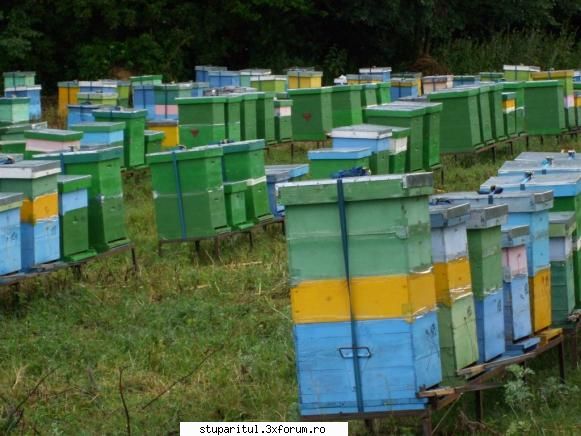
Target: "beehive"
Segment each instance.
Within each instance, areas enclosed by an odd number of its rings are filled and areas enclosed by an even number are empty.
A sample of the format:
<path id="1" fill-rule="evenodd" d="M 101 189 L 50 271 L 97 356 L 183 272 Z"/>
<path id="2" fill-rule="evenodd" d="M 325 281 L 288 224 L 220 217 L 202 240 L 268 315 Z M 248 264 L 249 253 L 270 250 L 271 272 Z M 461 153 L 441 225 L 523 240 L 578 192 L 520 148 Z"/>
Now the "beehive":
<path id="1" fill-rule="evenodd" d="M 348 74 L 345 76 L 347 80 L 347 84 L 351 85 L 354 84 L 372 84 L 383 83 L 381 78 L 379 76 L 371 74 Z"/>
<path id="2" fill-rule="evenodd" d="M 292 113 L 293 101 L 289 99 L 274 99 L 274 115 L 275 137 L 276 142 L 280 143 L 287 142 L 292 140 Z"/>
<path id="3" fill-rule="evenodd" d="M 204 91 L 208 89 L 209 87 L 209 83 L 207 82 L 191 82 L 191 87 L 192 85 L 191 92 L 191 97 L 201 97 L 204 95 Z"/>
<path id="4" fill-rule="evenodd" d="M 26 122 L 29 120 L 29 112 L 30 98 L 26 97 L 0 97 L 0 123 L 5 123 L 12 124 Z"/>
<path id="5" fill-rule="evenodd" d="M 466 222 L 469 216 L 470 207 L 467 203 L 458 205 L 440 204 L 430 204 L 430 210 L 432 253 L 438 309 L 438 318 L 443 377 L 448 380 L 456 377 L 457 371 L 477 361 L 479 356 L 476 328 L 476 314 L 471 284 L 470 267 L 468 257 L 467 234 Z"/>
<path id="6" fill-rule="evenodd" d="M 575 308 L 575 284 L 573 250 L 574 233 L 576 230 L 576 218 L 574 212 L 555 212 L 550 214 L 550 255 L 552 320 L 553 324 L 560 325 L 567 324 L 569 316 Z"/>
<path id="7" fill-rule="evenodd" d="M 355 124 L 360 124 L 362 121 L 362 114 L 361 93 L 362 85 L 337 85 L 332 87 L 332 105 L 332 121 L 333 127 L 338 127 L 347 126 Z"/>
<path id="8" fill-rule="evenodd" d="M 447 89 L 452 88 L 453 84 L 453 76 L 449 75 L 441 75 L 437 76 L 424 76 L 422 79 L 422 86 L 423 94 L 428 94 L 432 92 Z"/>
<path id="9" fill-rule="evenodd" d="M 361 90 L 361 103 L 363 109 L 370 106 L 374 106 L 378 104 L 378 90 L 379 88 L 377 83 L 363 83 Z M 391 90 L 390 92 L 390 96 L 389 100 L 392 101 L 391 94 Z M 365 120 L 365 113 L 362 118 Z"/>
<path id="10" fill-rule="evenodd" d="M 483 144 L 487 144 L 493 142 L 490 100 L 489 95 L 491 91 L 491 84 L 481 84 L 477 87 L 478 91 L 477 99 L 478 103 L 478 116 L 481 140 Z"/>
<path id="11" fill-rule="evenodd" d="M 59 116 L 63 117 L 67 116 L 68 112 L 68 104 L 76 105 L 78 102 L 77 95 L 79 91 L 79 85 L 77 81 L 63 81 L 58 83 L 58 112 Z"/>
<path id="12" fill-rule="evenodd" d="M 320 88 L 322 85 L 322 79 L 323 73 L 319 71 L 295 70 L 290 70 L 287 72 L 288 82 L 288 89 L 316 88 Z"/>
<path id="13" fill-rule="evenodd" d="M 91 104 L 105 106 L 113 107 L 117 106 L 117 102 L 118 96 L 116 93 L 112 94 L 111 93 L 95 92 L 78 92 L 77 97 L 79 103 L 84 104 Z"/>
<path id="14" fill-rule="evenodd" d="M 515 116 L 516 120 L 516 133 L 520 134 L 525 132 L 525 104 L 524 89 L 526 82 L 522 81 L 518 82 L 502 82 L 503 90 L 510 92 L 515 92 L 516 100 Z"/>
<path id="15" fill-rule="evenodd" d="M 504 73 L 502 72 L 480 72 L 478 76 L 479 76 L 479 81 L 482 82 L 500 82 L 504 80 Z"/>
<path id="16" fill-rule="evenodd" d="M 118 101 L 117 104 L 122 107 L 128 108 L 130 107 L 131 87 L 131 81 L 124 81 L 118 80 L 120 81 L 115 81 L 117 84 Z"/>
<path id="17" fill-rule="evenodd" d="M 170 84 L 159 84 L 153 85 L 154 101 L 154 119 L 178 119 L 178 107 L 176 102 L 176 98 L 186 98 L 191 97 L 192 91 L 192 85 L 189 83 L 174 83 Z"/>
<path id="18" fill-rule="evenodd" d="M 326 139 L 326 135 L 332 128 L 332 112 L 331 107 L 332 103 L 331 94 L 332 90 L 330 86 L 322 88 L 298 89 L 289 89 L 288 96 L 293 100 L 292 123 L 293 139 L 300 141 L 322 141 Z"/>
<path id="19" fill-rule="evenodd" d="M 197 82 L 209 82 L 209 78 L 208 75 L 209 71 L 226 71 L 228 67 L 222 66 L 201 65 L 197 65 L 195 68 L 195 78 Z"/>
<path id="20" fill-rule="evenodd" d="M 508 137 L 514 137 L 517 133 L 516 106 L 516 93 L 512 92 L 502 92 L 502 112 L 505 132 Z"/>
<path id="21" fill-rule="evenodd" d="M 26 146 L 26 140 L 10 140 L 6 141 L 0 141 L 0 154 L 19 154 L 24 155 Z"/>
<path id="22" fill-rule="evenodd" d="M 392 150 L 389 157 L 389 174 L 399 174 L 404 173 L 407 166 L 407 150 L 409 142 L 410 129 L 396 126 L 384 126 L 391 129 L 392 134 L 391 138 Z"/>
<path id="23" fill-rule="evenodd" d="M 179 120 L 179 129 L 180 141 L 188 147 L 205 145 L 218 143 L 226 138 L 226 115 L 225 111 L 226 97 L 222 96 L 215 96 L 213 97 L 203 97 L 181 98 L 177 99 Z"/>
<path id="24" fill-rule="evenodd" d="M 263 77 L 272 75 L 272 71 L 269 69 L 252 68 L 248 69 L 244 69 L 239 71 L 240 77 L 240 86 L 245 87 L 250 87 L 253 80 Z"/>
<path id="25" fill-rule="evenodd" d="M 146 154 L 155 153 L 163 151 L 163 146 L 162 144 L 164 140 L 165 135 L 163 131 L 145 130 L 144 132 L 145 152 Z"/>
<path id="26" fill-rule="evenodd" d="M 26 271 L 31 269 L 38 265 L 60 259 L 59 212 L 57 185 L 57 175 L 60 171 L 59 163 L 50 161 L 8 161 L 0 166 L 0 192 L 20 192 L 24 195 L 20 209 L 21 237 L 21 253 L 22 269 Z"/>
<path id="27" fill-rule="evenodd" d="M 84 93 L 91 93 L 102 94 L 117 95 L 117 82 L 112 80 L 95 80 L 93 81 L 79 81 L 79 92 Z"/>
<path id="28" fill-rule="evenodd" d="M 406 81 L 410 80 L 414 81 L 412 86 L 417 90 L 418 97 L 422 95 L 421 89 L 422 85 L 422 73 L 418 72 L 401 72 L 392 74 L 392 85 L 394 80 L 402 80 Z M 404 87 L 408 87 L 405 84 Z M 412 91 L 412 95 L 413 93 L 416 91 Z"/>
<path id="29" fill-rule="evenodd" d="M 82 136 L 80 139 L 80 143 L 81 147 L 86 146 L 100 145 L 113 146 L 123 146 L 124 140 L 124 136 L 125 122 L 101 122 L 88 122 L 70 125 L 70 129 L 73 131 L 82 132 Z"/>
<path id="30" fill-rule="evenodd" d="M 505 80 L 510 81 L 527 81 L 532 80 L 532 73 L 540 71 L 540 67 L 535 66 L 517 65 L 504 65 L 503 67 Z"/>
<path id="31" fill-rule="evenodd" d="M 575 100 L 575 106 L 576 122 L 576 126 L 579 127 L 581 126 L 581 91 L 576 91 L 574 92 Z"/>
<path id="32" fill-rule="evenodd" d="M 367 123 L 392 126 L 405 127 L 410 129 L 410 134 L 407 152 L 407 166 L 406 171 L 417 171 L 423 169 L 424 127 L 424 117 L 426 113 L 426 108 L 421 106 L 407 106 L 391 103 L 389 104 L 365 109 L 365 118 Z"/>
<path id="33" fill-rule="evenodd" d="M 309 164 L 291 164 L 289 165 L 270 165 L 265 167 L 267 183 L 270 211 L 273 216 L 280 217 L 284 216 L 284 206 L 278 203 L 277 198 L 277 184 L 289 182 L 298 181 L 309 173 Z"/>
<path id="34" fill-rule="evenodd" d="M 135 168 L 145 165 L 145 151 L 144 138 L 145 122 L 147 111 L 136 109 L 120 109 L 115 109 L 117 110 L 100 109 L 93 112 L 96 121 L 125 122 L 124 137 L 123 135 L 124 145 L 123 147 L 124 155 L 123 163 L 125 168 Z"/>
<path id="35" fill-rule="evenodd" d="M 222 148 L 218 146 L 203 146 L 188 150 L 175 150 L 147 155 L 147 161 L 151 169 L 154 202 L 155 206 L 157 232 L 160 240 L 171 240 L 210 236 L 228 231 L 221 161 Z"/>
<path id="36" fill-rule="evenodd" d="M 59 175 L 57 179 L 59 196 L 59 210 L 61 242 L 60 249 L 62 259 L 66 261 L 78 261 L 91 256 L 95 256 L 95 251 L 90 248 L 89 235 L 88 190 L 91 185 L 91 176 L 73 176 Z"/>
<path id="37" fill-rule="evenodd" d="M 87 149 L 75 152 L 43 154 L 38 158 L 56 160 L 64 170 L 64 175 L 91 175 L 91 185 L 88 192 L 89 198 L 88 206 L 89 218 L 89 229 L 90 247 L 99 252 L 104 252 L 128 242 L 125 224 L 125 217 L 121 173 L 121 161 L 123 157 L 123 149 L 118 147 Z"/>
<path id="38" fill-rule="evenodd" d="M 363 67 L 359 69 L 359 74 L 369 76 L 375 80 L 379 82 L 390 82 L 392 69 L 391 67 Z"/>
<path id="39" fill-rule="evenodd" d="M 395 78 L 391 80 L 391 100 L 394 101 L 399 99 L 403 97 L 416 97 L 419 95 L 418 92 L 417 80 L 412 78 Z"/>
<path id="40" fill-rule="evenodd" d="M 287 76 L 264 75 L 262 76 L 252 77 L 250 81 L 250 86 L 258 91 L 263 92 L 285 92 L 287 87 Z"/>
<path id="41" fill-rule="evenodd" d="M 274 108 L 274 93 L 268 92 L 259 92 L 257 95 L 257 110 L 256 114 L 257 128 L 257 138 L 265 140 L 266 144 L 271 144 L 275 143 Z"/>
<path id="42" fill-rule="evenodd" d="M 576 127 L 575 114 L 575 98 L 573 88 L 573 70 L 560 70 L 556 71 L 552 70 L 553 71 L 546 71 L 534 72 L 531 74 L 533 80 L 557 80 L 561 86 L 563 94 L 563 102 L 565 126 L 568 129 L 572 129 Z"/>
<path id="43" fill-rule="evenodd" d="M 376 96 L 377 104 L 385 104 L 391 102 L 391 82 L 381 82 L 376 84 Z"/>
<path id="44" fill-rule="evenodd" d="M 241 111 L 242 95 L 227 95 L 225 102 L 225 116 L 226 134 L 226 138 L 231 141 L 241 141 Z"/>
<path id="45" fill-rule="evenodd" d="M 137 85 L 133 85 L 132 89 L 133 99 L 133 108 L 144 109 L 147 111 L 147 119 L 150 120 L 156 119 L 155 100 L 155 88 L 153 84 L 141 84 Z"/>
<path id="46" fill-rule="evenodd" d="M 442 107 L 440 131 L 440 136 L 441 152 L 447 153 L 470 152 L 482 144 L 482 138 L 479 121 L 478 89 L 474 88 L 457 88 L 451 90 L 432 92 L 428 97 L 431 102 L 438 102 L 442 103 Z"/>
<path id="47" fill-rule="evenodd" d="M 357 148 L 323 149 L 309 150 L 308 155 L 310 166 L 310 174 L 313 179 L 321 179 L 336 178 L 342 171 L 346 171 L 357 168 L 365 169 L 369 169 L 369 163 L 371 152 L 368 148 L 359 147 Z"/>
<path id="48" fill-rule="evenodd" d="M 531 306 L 528 280 L 527 247 L 530 243 L 529 225 L 509 225 L 502 228 L 502 252 L 504 275 L 503 283 L 504 293 L 505 331 L 507 343 L 511 344 L 532 334 Z"/>
<path id="49" fill-rule="evenodd" d="M 257 139 L 257 109 L 258 93 L 252 92 L 254 93 L 245 93 L 241 94 L 241 140 L 250 140 Z"/>
<path id="50" fill-rule="evenodd" d="M 207 82 L 209 82 L 210 87 L 219 87 L 234 86 L 238 87 L 241 86 L 240 79 L 240 74 L 238 71 L 218 70 L 211 70 L 207 72 Z"/>
<path id="51" fill-rule="evenodd" d="M 286 208 L 287 240 L 291 281 L 291 299 L 299 391 L 299 406 L 301 415 L 424 409 L 428 403 L 416 395 L 421 386 L 433 386 L 441 381 L 439 344 L 433 275 L 431 269 L 427 196 L 431 191 L 432 178 L 430 174 L 352 178 L 339 181 L 301 182 L 282 184 L 279 190 L 279 198 Z M 344 258 L 349 258 L 350 272 L 345 280 Z M 374 250 L 374 259 L 364 254 L 370 250 Z M 388 352 L 397 344 L 400 353 Z M 316 267 L 311 263 L 314 257 L 319 259 Z M 394 232 L 402 234 L 396 238 Z"/>
<path id="52" fill-rule="evenodd" d="M 479 83 L 478 77 L 473 75 L 454 75 L 453 78 L 453 87 L 460 87 L 468 85 L 478 85 Z"/>
<path id="53" fill-rule="evenodd" d="M 20 270 L 22 266 L 21 249 L 21 232 L 20 211 L 24 196 L 20 193 L 0 192 L 0 241 L 3 241 L 0 245 L 0 258 L 2 258 L 0 265 L 0 276 L 16 272 Z"/>
<path id="54" fill-rule="evenodd" d="M 93 122 L 96 121 L 92 112 L 102 107 L 100 105 L 86 104 L 76 104 L 74 105 L 68 105 L 67 114 L 67 126 L 69 126 L 85 122 Z"/>
<path id="55" fill-rule="evenodd" d="M 492 137 L 496 142 L 506 139 L 507 134 L 505 127 L 503 109 L 504 111 L 502 92 L 504 86 L 500 83 L 489 83 L 489 89 L 490 89 L 488 94 L 491 120 Z"/>
<path id="56" fill-rule="evenodd" d="M 26 145 L 26 151 L 31 152 L 48 153 L 62 151 L 71 151 L 80 149 L 80 143 L 83 133 L 79 131 L 54 129 L 34 129 L 25 131 Z"/>
<path id="57" fill-rule="evenodd" d="M 27 86 L 34 86 L 36 73 L 29 71 L 15 71 L 11 72 L 3 72 L 4 84 L 4 89 L 9 88 Z"/>
<path id="58" fill-rule="evenodd" d="M 566 127 L 565 121 L 563 99 L 564 101 L 563 88 L 557 80 L 544 80 L 538 81 L 527 82 L 525 86 L 525 100 L 526 104 L 525 119 L 526 130 L 529 135 L 543 135 L 560 134 Z"/>
<path id="59" fill-rule="evenodd" d="M 39 120 L 42 114 L 41 99 L 41 89 L 42 89 L 40 85 L 33 85 L 35 86 L 19 87 L 5 88 L 5 97 L 29 97 L 29 120 Z"/>
<path id="60" fill-rule="evenodd" d="M 390 155 L 395 154 L 395 148 L 390 139 L 392 135 L 389 127 L 379 125 L 365 124 L 358 124 L 349 126 L 333 129 L 330 134 L 333 149 L 354 148 L 366 148 L 370 150 L 371 154 L 369 157 L 369 168 L 372 175 L 389 174 L 389 159 Z"/>
<path id="61" fill-rule="evenodd" d="M 32 123 L 26 122 L 28 123 L 23 123 L 11 124 L 2 126 L 0 122 L 0 140 L 5 141 L 17 140 L 21 140 L 25 139 L 24 132 L 28 130 L 35 129 L 40 129 L 47 128 L 47 122 L 40 122 Z"/>
<path id="62" fill-rule="evenodd" d="M 165 119 L 166 120 L 147 120 L 147 128 L 151 130 L 163 132 L 164 136 L 161 144 L 163 148 L 173 148 L 180 144 L 178 121 Z"/>

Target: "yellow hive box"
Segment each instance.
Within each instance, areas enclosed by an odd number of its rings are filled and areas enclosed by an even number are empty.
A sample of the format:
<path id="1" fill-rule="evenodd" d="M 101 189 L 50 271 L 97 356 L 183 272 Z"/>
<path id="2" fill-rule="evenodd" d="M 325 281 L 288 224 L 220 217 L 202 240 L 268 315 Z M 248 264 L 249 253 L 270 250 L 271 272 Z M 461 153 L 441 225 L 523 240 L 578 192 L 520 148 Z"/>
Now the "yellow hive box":
<path id="1" fill-rule="evenodd" d="M 574 74 L 574 70 L 556 70 L 552 71 L 546 71 L 532 72 L 531 77 L 535 80 L 542 80 L 559 79 L 572 78 Z"/>
<path id="2" fill-rule="evenodd" d="M 165 135 L 161 145 L 167 148 L 173 148 L 180 144 L 179 139 L 179 128 L 178 123 L 166 123 L 159 121 L 153 122 L 148 122 L 148 129 L 152 129 L 158 131 L 162 131 Z"/>
<path id="3" fill-rule="evenodd" d="M 68 113 L 68 104 L 78 104 L 78 97 L 79 87 L 68 84 L 65 86 L 58 86 L 58 114 L 62 117 L 66 117 Z"/>
<path id="4" fill-rule="evenodd" d="M 535 332 L 542 330 L 550 326 L 552 322 L 551 309 L 551 281 L 550 268 L 547 268 L 540 271 L 532 278 L 529 277 L 529 286 L 531 302 L 531 309 L 533 328 Z"/>
<path id="5" fill-rule="evenodd" d="M 450 307 L 454 301 L 472 292 L 470 265 L 468 258 L 464 257 L 445 263 L 438 263 L 434 264 L 434 271 L 437 303 Z"/>
<path id="6" fill-rule="evenodd" d="M 503 109 L 506 111 L 512 111 L 516 110 L 516 105 L 515 100 L 507 100 L 503 101 Z"/>
<path id="7" fill-rule="evenodd" d="M 54 193 L 37 196 L 34 200 L 24 199 L 20 211 L 21 222 L 24 222 L 33 224 L 40 220 L 41 220 L 58 216 L 59 209 L 58 204 L 58 193 Z"/>
<path id="8" fill-rule="evenodd" d="M 579 95 L 575 95 L 575 106 L 577 107 L 581 107 L 581 94 Z"/>
<path id="9" fill-rule="evenodd" d="M 434 309 L 436 305 L 434 274 L 430 269 L 424 272 L 402 275 L 355 278 L 351 280 L 351 292 L 353 313 L 356 320 L 365 320 L 391 318 L 403 318 L 411 321 L 413 317 Z M 345 279 L 307 281 L 291 289 L 291 301 L 293 321 L 298 324 L 328 322 L 342 322 L 350 320 L 350 304 L 347 283 Z"/>
<path id="10" fill-rule="evenodd" d="M 312 71 L 296 71 L 292 72 L 288 71 L 288 89 L 315 88 L 320 88 L 322 85 L 322 72 Z"/>

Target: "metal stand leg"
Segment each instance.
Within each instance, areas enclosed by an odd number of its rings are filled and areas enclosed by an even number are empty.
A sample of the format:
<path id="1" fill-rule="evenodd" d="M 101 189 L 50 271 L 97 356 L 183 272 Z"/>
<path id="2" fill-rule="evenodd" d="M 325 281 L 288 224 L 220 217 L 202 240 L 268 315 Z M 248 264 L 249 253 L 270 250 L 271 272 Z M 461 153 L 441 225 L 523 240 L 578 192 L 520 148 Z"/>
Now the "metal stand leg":
<path id="1" fill-rule="evenodd" d="M 158 256 L 161 257 L 162 257 L 162 245 L 164 245 L 160 242 L 158 242 Z"/>
<path id="2" fill-rule="evenodd" d="M 529 150 L 530 143 L 529 138 L 530 137 L 526 136 L 525 146 L 527 151 Z"/>
<path id="3" fill-rule="evenodd" d="M 509 141 L 509 144 L 511 156 L 514 155 L 514 145 L 513 141 Z"/>
<path id="4" fill-rule="evenodd" d="M 221 251 L 220 238 L 218 237 L 217 236 L 214 240 L 214 248 L 215 254 L 218 258 L 221 254 Z"/>
<path id="5" fill-rule="evenodd" d="M 78 281 L 82 280 L 82 266 L 80 265 L 75 265 L 72 267 L 73 277 L 74 277 L 76 281 Z"/>
<path id="6" fill-rule="evenodd" d="M 200 256 L 201 250 L 201 244 L 199 240 L 195 241 L 195 249 L 198 256 Z"/>
<path id="7" fill-rule="evenodd" d="M 368 419 L 364 420 L 364 423 L 368 433 L 371 434 L 375 434 L 374 421 L 373 419 Z"/>
<path id="8" fill-rule="evenodd" d="M 139 272 L 138 271 L 138 266 L 137 262 L 136 251 L 134 247 L 132 247 L 131 250 L 131 254 L 133 271 L 135 273 Z"/>
<path id="9" fill-rule="evenodd" d="M 251 251 L 254 247 L 253 234 L 251 230 L 248 232 L 249 244 Z"/>
<path id="10" fill-rule="evenodd" d="M 558 351 L 559 367 L 559 372 L 560 378 L 562 383 L 565 383 L 565 352 L 564 339 L 559 345 Z"/>
<path id="11" fill-rule="evenodd" d="M 475 405 L 476 419 L 479 423 L 483 421 L 484 413 L 484 392 L 479 390 L 475 391 Z"/>
<path id="12" fill-rule="evenodd" d="M 492 153 L 492 157 L 493 163 L 496 163 L 496 147 L 492 147 L 491 149 Z"/>
<path id="13" fill-rule="evenodd" d="M 432 424 L 431 411 L 432 410 L 428 409 L 422 419 L 422 434 L 425 436 L 432 436 L 433 431 L 432 430 Z"/>
<path id="14" fill-rule="evenodd" d="M 294 142 L 291 142 L 290 146 L 291 150 L 291 163 L 294 162 L 294 158 L 295 146 Z"/>

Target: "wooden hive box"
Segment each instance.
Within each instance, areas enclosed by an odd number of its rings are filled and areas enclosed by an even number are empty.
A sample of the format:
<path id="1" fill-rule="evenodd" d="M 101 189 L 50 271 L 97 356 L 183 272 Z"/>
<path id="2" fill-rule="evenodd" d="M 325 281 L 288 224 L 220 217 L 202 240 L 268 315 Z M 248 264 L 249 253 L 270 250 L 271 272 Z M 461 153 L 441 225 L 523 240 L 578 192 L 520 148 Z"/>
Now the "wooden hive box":
<path id="1" fill-rule="evenodd" d="M 87 122 L 75 124 L 68 127 L 73 131 L 82 132 L 82 136 L 80 140 L 80 146 L 82 147 L 98 145 L 115 146 L 123 146 L 124 142 L 124 136 L 125 122 L 102 122 Z"/>
<path id="2" fill-rule="evenodd" d="M 176 147 L 180 144 L 179 134 L 179 130 L 178 121 L 174 120 L 165 119 L 163 120 L 147 120 L 147 128 L 153 131 L 161 131 L 164 135 L 161 145 L 163 149 L 168 149 Z"/>
<path id="3" fill-rule="evenodd" d="M 82 132 L 72 130 L 50 129 L 34 129 L 25 131 L 26 145 L 27 152 L 46 153 L 65 151 L 72 151 L 80 149 L 80 141 L 83 135 Z"/>
<path id="4" fill-rule="evenodd" d="M 28 122 L 29 120 L 29 115 L 30 97 L 0 97 L 0 123 L 5 124 L 12 124 Z"/>
<path id="5" fill-rule="evenodd" d="M 39 85 L 32 86 L 14 87 L 9 88 L 5 88 L 5 97 L 29 97 L 29 120 L 37 120 L 41 119 L 42 114 L 41 99 L 41 91 L 42 87 Z"/>
<path id="6" fill-rule="evenodd" d="M 322 141 L 326 140 L 328 132 L 332 130 L 333 125 L 332 116 L 332 109 L 331 87 L 323 87 L 324 88 L 289 89 L 288 95 L 293 101 L 292 123 L 293 139 L 300 141 Z"/>
<path id="7" fill-rule="evenodd" d="M 575 308 L 575 283 L 573 249 L 573 236 L 576 230 L 576 218 L 574 212 L 555 212 L 550 214 L 550 245 L 551 285 L 552 319 L 554 325 L 561 325 L 568 324 L 568 317 Z"/>
<path id="8" fill-rule="evenodd" d="M 0 264 L 0 276 L 20 271 L 22 267 L 21 246 L 21 232 L 20 209 L 22 205 L 23 195 L 20 193 L 0 192 L 0 238 L 3 242 L 0 245 L 0 256 L 3 260 Z"/>

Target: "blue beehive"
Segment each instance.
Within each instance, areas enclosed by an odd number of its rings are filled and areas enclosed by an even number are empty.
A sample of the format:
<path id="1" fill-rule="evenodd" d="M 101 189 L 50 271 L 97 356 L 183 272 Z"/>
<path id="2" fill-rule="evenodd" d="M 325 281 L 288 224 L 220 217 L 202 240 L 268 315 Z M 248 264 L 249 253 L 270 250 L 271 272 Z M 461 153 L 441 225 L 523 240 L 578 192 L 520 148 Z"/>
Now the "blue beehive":
<path id="1" fill-rule="evenodd" d="M 503 354 L 506 350 L 505 337 L 503 288 L 498 290 L 490 293 L 481 299 L 479 298 L 475 299 L 477 330 L 479 353 L 479 361 L 484 362 L 489 361 Z"/>
<path id="2" fill-rule="evenodd" d="M 195 78 L 196 82 L 209 82 L 208 75 L 209 71 L 226 71 L 228 67 L 222 66 L 201 65 L 197 65 L 195 68 Z"/>
<path id="3" fill-rule="evenodd" d="M 204 96 L 204 90 L 209 89 L 210 85 L 208 82 L 192 82 L 191 85 L 192 85 L 191 94 L 192 97 L 200 97 Z"/>
<path id="4" fill-rule="evenodd" d="M 408 97 L 416 98 L 419 94 L 418 89 L 418 83 L 417 79 L 411 78 L 399 78 L 391 80 L 391 86 L 390 90 L 391 94 L 391 101 L 395 101 L 401 98 Z"/>
<path id="5" fill-rule="evenodd" d="M 217 88 L 230 86 L 239 87 L 240 85 L 240 74 L 238 71 L 216 70 L 212 70 L 207 73 L 208 75 L 208 79 L 202 81 L 208 81 L 211 88 Z"/>
<path id="6" fill-rule="evenodd" d="M 390 140 L 392 133 L 392 129 L 386 126 L 367 124 L 359 124 L 350 126 L 336 128 L 331 131 L 330 136 L 332 139 L 332 146 L 334 149 L 355 148 L 368 148 L 373 154 L 381 151 L 392 151 L 390 148 Z"/>
<path id="7" fill-rule="evenodd" d="M 114 94 L 118 93 L 117 86 L 117 81 L 109 80 L 97 80 L 93 81 L 79 81 L 79 92 L 84 93 L 97 93 Z"/>
<path id="8" fill-rule="evenodd" d="M 147 119 L 155 119 L 155 88 L 153 84 L 146 84 L 142 85 L 133 85 L 133 107 L 140 109 L 147 109 Z"/>
<path id="9" fill-rule="evenodd" d="M 368 75 L 372 77 L 374 81 L 384 82 L 388 82 L 391 80 L 391 76 L 392 68 L 390 67 L 364 67 L 359 69 L 359 74 Z"/>
<path id="10" fill-rule="evenodd" d="M 271 212 L 274 216 L 279 217 L 284 216 L 284 206 L 277 202 L 276 184 L 280 183 L 296 181 L 307 174 L 308 174 L 309 168 L 308 164 L 292 164 L 288 165 L 271 165 L 265 167 L 269 200 L 269 204 Z"/>
<path id="11" fill-rule="evenodd" d="M 478 76 L 470 75 L 454 75 L 453 78 L 453 87 L 458 87 L 468 85 L 474 85 L 479 83 L 479 81 Z"/>
<path id="12" fill-rule="evenodd" d="M 21 239 L 20 208 L 22 204 L 23 196 L 21 193 L 0 193 L 0 258 L 3 260 L 0 263 L 0 276 L 19 271 L 22 265 L 21 260 Z"/>
<path id="13" fill-rule="evenodd" d="M 83 132 L 83 135 L 80 141 L 82 147 L 98 145 L 115 146 L 122 146 L 124 141 L 124 136 L 125 122 L 84 122 L 69 126 L 70 130 Z"/>
<path id="14" fill-rule="evenodd" d="M 36 85 L 32 86 L 20 87 L 5 88 L 5 96 L 10 97 L 27 97 L 30 99 L 29 106 L 29 115 L 31 120 L 39 120 L 42 114 L 41 103 L 41 85 Z"/>
<path id="15" fill-rule="evenodd" d="M 441 382 L 441 365 L 436 311 L 431 311 L 409 322 L 401 319 L 368 320 L 354 322 L 358 343 L 356 354 L 351 347 L 352 341 L 351 326 L 349 322 L 303 324 L 295 324 L 294 333 L 299 390 L 299 404 L 301 416 L 313 415 L 424 409 L 428 407 L 427 399 L 417 398 L 417 391 L 431 387 Z M 360 373 L 356 379 L 352 361 L 354 354 L 358 356 Z M 358 388 L 361 394 L 362 403 L 358 409 L 357 394 Z"/>
<path id="16" fill-rule="evenodd" d="M 529 229 L 528 225 L 514 226 L 507 225 L 502 228 L 503 236 L 502 240 L 504 276 L 503 280 L 504 296 L 505 330 L 506 339 L 508 344 L 532 334 L 531 310 L 528 279 L 528 271 L 526 253 L 526 247 L 529 243 Z"/>
<path id="17" fill-rule="evenodd" d="M 73 105 L 68 105 L 67 126 L 69 126 L 85 122 L 94 122 L 95 120 L 93 113 L 93 111 L 102 108 L 102 105 L 84 104 L 77 104 Z"/>

